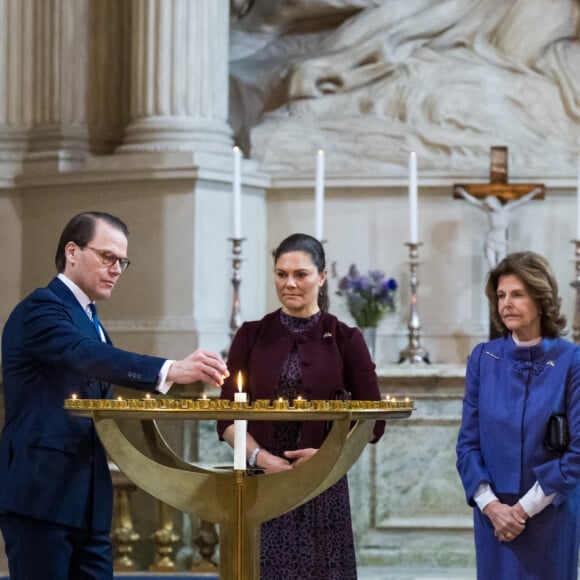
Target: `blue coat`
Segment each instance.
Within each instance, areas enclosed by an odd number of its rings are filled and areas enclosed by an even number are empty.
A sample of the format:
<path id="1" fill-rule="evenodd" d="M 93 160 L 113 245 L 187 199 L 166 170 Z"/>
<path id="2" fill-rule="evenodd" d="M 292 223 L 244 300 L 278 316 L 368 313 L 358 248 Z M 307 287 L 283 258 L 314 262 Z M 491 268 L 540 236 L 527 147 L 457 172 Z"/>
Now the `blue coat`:
<path id="1" fill-rule="evenodd" d="M 107 335 L 107 343 L 101 342 L 90 320 L 76 298 L 63 282 L 55 277 L 46 288 L 37 289 L 15 308 L 5 326 L 2 338 L 2 355 L 5 408 L 5 424 L 0 440 L 0 513 L 9 512 L 75 527 L 107 531 L 111 527 L 112 504 L 112 486 L 105 453 L 90 418 L 76 417 L 63 408 L 63 401 L 75 394 L 81 398 L 111 398 L 113 384 L 149 391 L 153 391 L 165 359 L 135 354 L 114 348 Z"/>
<path id="2" fill-rule="evenodd" d="M 544 339 L 534 347 L 517 347 L 510 336 L 478 345 L 468 359 L 462 422 L 457 443 L 457 468 L 465 490 L 468 503 L 474 505 L 473 496 L 480 483 L 487 481 L 500 500 L 510 505 L 517 502 L 537 480 L 545 494 L 557 493 L 553 503 L 528 521 L 524 531 L 512 542 L 504 543 L 496 540 L 490 521 L 475 508 L 474 514 L 478 577 L 504 579 L 576 579 L 580 530 L 579 522 L 580 446 L 580 350 L 572 343 L 563 339 Z M 571 441 L 566 452 L 562 453 L 547 450 L 544 441 L 546 425 L 552 412 L 564 413 L 568 419 Z"/>

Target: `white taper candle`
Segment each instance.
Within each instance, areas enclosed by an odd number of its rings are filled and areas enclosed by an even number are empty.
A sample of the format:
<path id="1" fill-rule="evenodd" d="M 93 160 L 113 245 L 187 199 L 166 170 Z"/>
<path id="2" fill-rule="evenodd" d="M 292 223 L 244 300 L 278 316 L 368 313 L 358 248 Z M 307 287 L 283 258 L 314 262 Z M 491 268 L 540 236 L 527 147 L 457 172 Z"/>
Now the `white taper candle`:
<path id="1" fill-rule="evenodd" d="M 578 166 L 577 189 L 577 228 L 576 239 L 580 241 L 580 154 L 578 154 Z"/>
<path id="2" fill-rule="evenodd" d="M 319 150 L 317 154 L 315 192 L 315 237 L 321 242 L 323 238 L 324 228 L 324 185 L 325 163 L 325 156 L 323 150 Z"/>
<path id="3" fill-rule="evenodd" d="M 246 450 L 247 428 L 247 420 L 234 420 L 234 470 L 246 470 Z M 244 403 L 247 402 L 247 393 L 242 391 L 242 383 L 241 372 L 238 372 L 237 380 L 238 392 L 234 393 L 234 402 Z"/>
<path id="4" fill-rule="evenodd" d="M 411 152 L 409 159 L 409 177 L 408 190 L 409 194 L 410 240 L 411 243 L 418 243 L 418 199 L 417 176 L 417 158 L 415 152 Z"/>
<path id="5" fill-rule="evenodd" d="M 233 149 L 233 230 L 232 234 L 235 239 L 241 239 L 241 193 L 242 195 L 241 186 L 241 150 L 236 145 Z"/>

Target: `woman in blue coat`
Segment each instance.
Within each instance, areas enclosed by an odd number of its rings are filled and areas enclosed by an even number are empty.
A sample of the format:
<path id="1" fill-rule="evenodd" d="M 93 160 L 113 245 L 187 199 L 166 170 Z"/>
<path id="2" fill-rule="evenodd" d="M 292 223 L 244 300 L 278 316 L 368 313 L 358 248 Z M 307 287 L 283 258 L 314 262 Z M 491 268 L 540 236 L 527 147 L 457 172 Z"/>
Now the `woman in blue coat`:
<path id="1" fill-rule="evenodd" d="M 474 526 L 478 578 L 482 580 L 517 580 L 521 579 L 568 580 L 577 578 L 579 544 L 580 456 L 580 351 L 574 344 L 561 338 L 566 322 L 560 311 L 561 302 L 556 281 L 547 260 L 532 251 L 510 254 L 490 272 L 486 287 L 493 322 L 504 337 L 477 345 L 468 360 L 462 422 L 457 443 L 457 468 L 465 490 L 468 503 L 474 507 Z M 564 451 L 549 450 L 545 442 L 546 425 L 553 413 L 565 414 L 571 440 Z"/>

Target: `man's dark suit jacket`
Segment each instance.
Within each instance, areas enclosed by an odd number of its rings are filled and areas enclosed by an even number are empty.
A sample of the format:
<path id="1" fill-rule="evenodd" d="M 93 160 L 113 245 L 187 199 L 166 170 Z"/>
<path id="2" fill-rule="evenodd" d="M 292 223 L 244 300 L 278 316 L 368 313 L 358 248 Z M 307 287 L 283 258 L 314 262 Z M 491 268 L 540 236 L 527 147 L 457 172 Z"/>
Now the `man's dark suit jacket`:
<path id="1" fill-rule="evenodd" d="M 110 530 L 112 511 L 112 486 L 105 453 L 90 418 L 78 417 L 63 409 L 63 401 L 75 394 L 81 398 L 111 398 L 113 384 L 149 391 L 153 391 L 165 359 L 135 354 L 112 347 L 109 337 L 106 343 L 100 341 L 91 321 L 76 298 L 61 280 L 54 278 L 46 288 L 37 289 L 15 308 L 5 326 L 2 338 L 2 355 L 5 408 L 5 424 L 0 441 L 0 513 L 13 513 L 75 527 L 106 531 Z"/>

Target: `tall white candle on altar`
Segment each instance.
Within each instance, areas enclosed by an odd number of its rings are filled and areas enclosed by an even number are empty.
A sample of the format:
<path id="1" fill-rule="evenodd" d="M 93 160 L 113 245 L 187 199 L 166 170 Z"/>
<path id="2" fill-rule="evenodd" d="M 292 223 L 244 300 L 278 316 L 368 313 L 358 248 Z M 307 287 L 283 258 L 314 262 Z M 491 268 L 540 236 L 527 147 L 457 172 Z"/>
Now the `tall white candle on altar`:
<path id="1" fill-rule="evenodd" d="M 239 240 L 241 237 L 241 151 L 239 147 L 235 146 L 233 149 L 233 228 L 232 237 Z"/>
<path id="2" fill-rule="evenodd" d="M 324 150 L 319 150 L 317 154 L 315 190 L 315 237 L 321 242 L 323 238 L 324 222 L 324 185 L 325 163 Z"/>
<path id="3" fill-rule="evenodd" d="M 576 239 L 580 241 L 580 154 L 578 154 L 578 166 L 577 189 L 577 230 Z"/>
<path id="4" fill-rule="evenodd" d="M 247 426 L 247 420 L 234 420 L 234 470 L 245 470 L 246 466 L 246 448 Z M 234 393 L 234 401 L 242 403 L 247 402 L 247 393 L 242 392 L 242 379 L 241 372 L 238 372 L 237 380 L 238 392 Z"/>
<path id="5" fill-rule="evenodd" d="M 409 159 L 409 184 L 408 182 L 409 198 L 410 226 L 410 243 L 418 243 L 418 199 L 417 176 L 417 160 L 415 152 L 411 152 Z"/>

